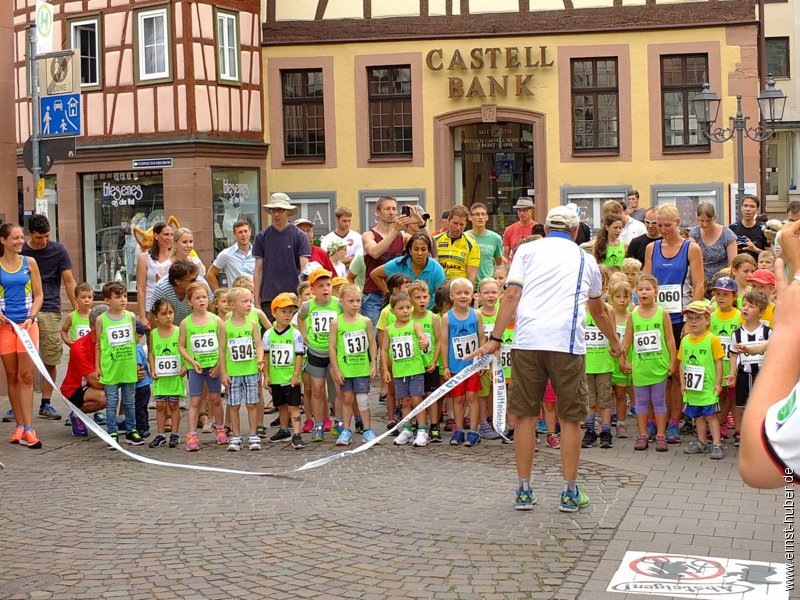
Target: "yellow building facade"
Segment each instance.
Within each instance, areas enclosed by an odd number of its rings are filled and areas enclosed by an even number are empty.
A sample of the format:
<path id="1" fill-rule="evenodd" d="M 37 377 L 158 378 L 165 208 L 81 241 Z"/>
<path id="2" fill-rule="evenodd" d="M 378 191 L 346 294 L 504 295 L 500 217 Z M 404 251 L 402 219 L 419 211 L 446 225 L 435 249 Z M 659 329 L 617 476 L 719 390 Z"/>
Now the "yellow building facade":
<path id="1" fill-rule="evenodd" d="M 420 2 L 412 14 L 399 14 L 383 2 L 344 2 L 268 2 L 264 25 L 263 66 L 264 70 L 266 139 L 270 146 L 267 170 L 268 190 L 287 192 L 321 233 L 331 228 L 335 206 L 348 206 L 356 217 L 352 226 L 364 230 L 373 223 L 374 202 L 383 194 L 424 206 L 433 215 L 455 204 L 486 203 L 497 231 L 514 220 L 513 205 L 521 195 L 535 198 L 537 221 L 556 203 L 576 202 L 591 225 L 597 227 L 601 202 L 639 190 L 642 206 L 676 202 L 690 225 L 698 202 L 714 201 L 721 221 L 730 222 L 730 184 L 736 181 L 735 144 L 709 144 L 697 129 L 690 100 L 705 82 L 723 99 L 720 116 L 735 112 L 736 94 L 743 94 L 746 113 L 758 115 L 758 29 L 753 0 L 621 5 L 597 0 L 594 7 L 540 10 L 533 2 L 458 3 Z M 745 142 L 747 181 L 757 182 L 759 145 Z M 374 10 L 365 17 L 367 4 Z"/>

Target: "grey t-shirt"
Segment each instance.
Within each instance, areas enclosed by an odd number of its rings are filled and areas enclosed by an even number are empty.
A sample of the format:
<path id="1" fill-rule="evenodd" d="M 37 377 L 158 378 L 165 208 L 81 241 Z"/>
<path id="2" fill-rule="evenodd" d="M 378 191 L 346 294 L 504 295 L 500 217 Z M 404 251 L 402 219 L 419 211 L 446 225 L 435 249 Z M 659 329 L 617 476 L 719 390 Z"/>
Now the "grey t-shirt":
<path id="1" fill-rule="evenodd" d="M 261 303 L 273 300 L 280 293 L 296 293 L 300 271 L 300 257 L 310 257 L 311 251 L 309 240 L 305 233 L 292 223 L 283 229 L 279 230 L 272 225 L 258 233 L 254 241 L 253 250 L 253 256 L 263 260 L 263 267 L 260 294 Z"/>

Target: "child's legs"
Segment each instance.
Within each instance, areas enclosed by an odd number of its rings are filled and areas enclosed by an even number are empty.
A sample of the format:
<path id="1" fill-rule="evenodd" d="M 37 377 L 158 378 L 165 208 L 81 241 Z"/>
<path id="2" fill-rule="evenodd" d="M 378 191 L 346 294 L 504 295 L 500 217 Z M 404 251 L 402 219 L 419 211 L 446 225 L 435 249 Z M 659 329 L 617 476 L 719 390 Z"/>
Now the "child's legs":
<path id="1" fill-rule="evenodd" d="M 555 433 L 556 429 L 556 424 L 557 420 L 556 413 L 556 404 L 549 402 L 543 402 L 543 407 L 544 417 L 546 424 L 548 433 Z"/>
<path id="2" fill-rule="evenodd" d="M 135 415 L 136 427 L 139 432 L 149 430 L 149 420 L 148 407 L 151 396 L 151 389 L 149 385 L 135 388 Z"/>
<path id="3" fill-rule="evenodd" d="M 733 404 L 732 399 L 732 395 L 735 395 L 735 390 L 732 388 L 723 387 L 719 397 L 719 403 L 720 411 L 717 416 L 720 425 L 727 425 L 727 417 L 731 410 Z"/>
<path id="4" fill-rule="evenodd" d="M 221 379 L 212 377 L 207 374 L 205 378 L 208 388 L 208 393 L 207 397 L 211 414 L 214 418 L 217 424 L 223 422 L 224 416 L 221 401 Z"/>
<path id="5" fill-rule="evenodd" d="M 188 429 L 188 434 L 195 434 L 196 432 L 199 414 L 201 409 L 201 405 L 204 400 L 204 395 L 205 379 L 204 374 L 198 373 L 192 369 L 188 371 L 187 377 L 190 401 L 188 413 L 189 424 Z M 174 423 L 172 425 L 174 432 L 176 429 Z"/>
<path id="6" fill-rule="evenodd" d="M 311 409 L 311 401 L 310 397 L 311 391 L 311 377 L 307 372 L 303 371 L 301 374 L 301 381 L 302 387 L 301 391 L 304 398 L 304 402 L 308 402 L 308 406 L 304 406 L 304 411 L 307 415 L 308 418 L 312 418 L 310 413 Z"/>
<path id="7" fill-rule="evenodd" d="M 648 412 L 650 408 L 651 402 L 652 386 L 635 386 L 636 396 L 636 418 L 638 431 L 640 436 L 647 435 L 647 426 Z"/>
<path id="8" fill-rule="evenodd" d="M 477 418 L 480 414 L 480 404 L 478 400 L 477 391 L 466 391 L 466 401 L 469 408 L 469 412 L 471 416 L 471 427 L 476 430 L 479 424 Z"/>
<path id="9" fill-rule="evenodd" d="M 117 418 L 116 418 L 119 402 L 120 386 L 117 384 L 106 384 L 104 388 L 106 400 L 107 429 L 108 433 L 116 433 L 118 429 Z"/>
<path id="10" fill-rule="evenodd" d="M 188 420 L 189 424 L 187 433 L 192 434 L 196 433 L 198 418 L 200 412 L 201 404 L 203 401 L 203 397 L 198 395 L 199 396 L 190 396 L 190 403 L 188 413 Z M 172 428 L 175 432 L 175 425 L 173 419 Z"/>
<path id="11" fill-rule="evenodd" d="M 711 416 L 706 419 L 708 421 L 710 430 L 711 430 L 712 440 L 715 445 L 721 444 L 721 424 L 719 418 L 720 414 L 718 414 Z"/>
<path id="12" fill-rule="evenodd" d="M 120 385 L 122 396 L 122 404 L 124 409 L 126 426 L 128 433 L 137 428 L 136 427 L 135 400 L 135 383 L 124 383 Z"/>
<path id="13" fill-rule="evenodd" d="M 696 427 L 698 440 L 703 443 L 707 443 L 707 425 L 710 424 L 706 421 L 714 421 L 717 419 L 706 419 L 706 417 L 697 417 L 695 420 Z"/>
<path id="14" fill-rule="evenodd" d="M 341 392 L 342 403 L 340 416 L 341 415 L 344 428 L 349 429 L 352 421 L 354 409 L 355 393 L 351 388 L 350 390 Z"/>
<path id="15" fill-rule="evenodd" d="M 650 401 L 656 424 L 657 435 L 665 435 L 669 415 L 666 400 L 666 390 L 667 380 L 650 386 Z M 638 406 L 637 413 L 638 415 Z"/>
<path id="16" fill-rule="evenodd" d="M 355 395 L 356 403 L 354 407 L 357 415 L 361 416 L 364 429 L 371 429 L 371 412 L 369 406 L 369 397 L 368 392 L 357 392 Z"/>
<path id="17" fill-rule="evenodd" d="M 180 398 L 176 397 L 174 400 L 164 404 L 168 404 L 168 408 L 170 412 L 171 416 L 171 431 L 174 433 L 178 433 L 180 428 L 181 417 L 180 402 Z M 164 431 L 163 429 L 159 431 Z"/>
<path id="18" fill-rule="evenodd" d="M 452 397 L 453 414 L 453 418 L 455 419 L 457 429 L 463 429 L 464 425 L 465 398 L 464 394 L 460 396 Z"/>
<path id="19" fill-rule="evenodd" d="M 613 387 L 614 400 L 618 423 L 620 422 L 624 423 L 627 413 L 627 408 L 626 387 L 623 385 L 615 384 Z"/>
<path id="20" fill-rule="evenodd" d="M 259 406 L 263 406 L 263 396 L 260 400 L 246 405 L 250 435 L 255 435 L 258 426 L 259 426 L 261 419 L 259 419 Z M 263 416 L 263 407 L 260 410 L 260 415 Z"/>
<path id="21" fill-rule="evenodd" d="M 166 421 L 168 409 L 168 402 L 157 397 L 156 404 L 157 432 L 163 434 L 166 430 Z"/>
<path id="22" fill-rule="evenodd" d="M 334 406 L 334 416 L 341 418 L 342 414 L 342 403 L 340 394 L 338 388 L 333 380 L 330 369 L 326 372 L 326 379 L 328 398 L 328 402 Z"/>
<path id="23" fill-rule="evenodd" d="M 230 423 L 232 435 L 236 437 L 240 436 L 240 404 L 231 404 L 231 398 L 229 390 L 228 403 L 228 411 L 231 419 Z"/>
<path id="24" fill-rule="evenodd" d="M 328 413 L 326 412 L 325 399 L 325 378 L 312 376 L 311 379 L 311 405 L 312 415 L 315 422 L 319 423 L 323 422 Z"/>
<path id="25" fill-rule="evenodd" d="M 256 427 L 264 425 L 264 412 L 265 402 L 264 398 L 263 389 L 259 384 L 257 391 L 258 399 L 256 404 L 257 410 L 257 414 L 261 416 L 257 418 Z M 255 434 L 255 428 L 251 428 L 251 434 Z M 248 408 L 248 420 L 250 419 L 249 415 L 251 415 Z"/>
<path id="26" fill-rule="evenodd" d="M 388 385 L 386 389 L 387 398 L 386 396 L 387 418 L 388 421 L 393 421 L 395 412 L 396 402 L 395 388 L 393 379 Z"/>
<path id="27" fill-rule="evenodd" d="M 279 426 L 281 429 L 285 429 L 289 427 L 290 414 L 289 407 L 284 404 L 277 407 L 279 415 Z M 274 402 L 274 396 L 273 399 Z"/>

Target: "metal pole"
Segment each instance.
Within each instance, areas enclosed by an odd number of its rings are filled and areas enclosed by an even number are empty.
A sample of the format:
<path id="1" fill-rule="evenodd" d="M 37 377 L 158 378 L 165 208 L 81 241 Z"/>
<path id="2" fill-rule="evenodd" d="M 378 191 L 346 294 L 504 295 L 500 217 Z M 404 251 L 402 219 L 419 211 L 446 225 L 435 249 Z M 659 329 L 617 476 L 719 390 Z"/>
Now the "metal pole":
<path id="1" fill-rule="evenodd" d="M 737 94 L 737 112 L 734 121 L 734 127 L 737 139 L 738 165 L 738 177 L 737 194 L 735 208 L 736 222 L 741 222 L 741 204 L 745 194 L 744 147 L 744 128 L 745 124 L 742 111 L 742 96 Z"/>
<path id="2" fill-rule="evenodd" d="M 41 179 L 40 156 L 40 115 L 39 92 L 39 78 L 37 56 L 37 33 L 36 24 L 28 26 L 28 71 L 30 75 L 31 107 L 31 115 L 32 119 L 31 128 L 33 188 L 34 202 L 34 210 L 37 205 L 39 180 Z"/>

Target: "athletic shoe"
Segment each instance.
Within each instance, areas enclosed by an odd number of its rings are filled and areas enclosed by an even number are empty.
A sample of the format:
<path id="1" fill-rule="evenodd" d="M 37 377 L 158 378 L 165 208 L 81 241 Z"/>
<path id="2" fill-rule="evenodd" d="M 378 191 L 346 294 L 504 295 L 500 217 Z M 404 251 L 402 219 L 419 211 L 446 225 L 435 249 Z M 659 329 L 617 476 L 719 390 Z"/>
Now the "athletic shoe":
<path id="1" fill-rule="evenodd" d="M 556 449 L 560 449 L 560 440 L 557 434 L 548 434 L 546 438 L 546 444 L 549 448 Z"/>
<path id="2" fill-rule="evenodd" d="M 516 491 L 515 504 L 515 510 L 523 510 L 525 511 L 532 510 L 533 505 L 537 502 L 536 496 L 532 490 L 526 490 L 520 489 Z"/>
<path id="3" fill-rule="evenodd" d="M 412 442 L 414 437 L 412 432 L 409 430 L 404 428 L 397 438 L 393 441 L 395 445 L 404 445 L 408 444 Z"/>
<path id="4" fill-rule="evenodd" d="M 225 435 L 229 437 L 230 438 L 232 434 L 232 428 L 229 426 L 224 426 L 224 429 Z M 212 424 L 212 431 L 216 431 L 216 430 Z"/>
<path id="5" fill-rule="evenodd" d="M 50 420 L 61 420 L 61 416 L 51 404 L 48 403 L 41 406 L 39 412 L 39 417 L 44 418 Z"/>
<path id="6" fill-rule="evenodd" d="M 454 419 L 452 418 L 448 418 L 445 423 L 445 425 L 443 429 L 445 432 L 451 432 L 455 430 L 456 428 L 456 424 Z"/>
<path id="7" fill-rule="evenodd" d="M 311 441 L 314 442 L 324 442 L 324 428 L 320 426 L 321 427 L 315 427 L 312 434 Z"/>
<path id="8" fill-rule="evenodd" d="M 161 446 L 167 443 L 167 439 L 165 435 L 157 434 L 155 438 L 149 443 L 149 448 L 156 448 Z"/>
<path id="9" fill-rule="evenodd" d="M 374 431 L 370 428 L 366 428 L 362 433 L 363 441 L 366 442 L 370 442 L 374 440 L 377 436 Z"/>
<path id="10" fill-rule="evenodd" d="M 601 431 L 599 436 L 600 442 L 600 448 L 605 449 L 612 448 L 613 444 L 613 439 L 612 435 L 610 431 Z"/>
<path id="11" fill-rule="evenodd" d="M 625 439 L 629 437 L 627 426 L 625 422 L 618 421 L 616 427 L 616 436 L 621 439 Z"/>
<path id="12" fill-rule="evenodd" d="M 732 412 L 729 412 L 727 416 L 726 423 L 729 429 L 734 429 L 735 427 L 734 419 L 733 414 Z"/>
<path id="13" fill-rule="evenodd" d="M 239 436 L 235 436 L 230 439 L 227 450 L 230 452 L 240 452 L 242 445 L 242 440 Z"/>
<path id="14" fill-rule="evenodd" d="M 112 433 L 108 434 L 114 443 L 118 444 L 119 443 L 118 436 L 120 435 L 116 432 Z M 114 444 L 109 444 L 108 450 L 114 450 L 115 448 Z"/>
<path id="15" fill-rule="evenodd" d="M 505 432 L 505 437 L 502 441 L 503 444 L 513 444 L 514 442 L 514 429 L 507 429 Z"/>
<path id="16" fill-rule="evenodd" d="M 589 504 L 589 499 L 588 497 L 579 486 L 576 486 L 577 493 L 573 493 L 568 491 L 562 492 L 560 501 L 559 510 L 563 512 L 576 512 L 581 508 Z"/>
<path id="17" fill-rule="evenodd" d="M 214 431 L 216 436 L 218 445 L 224 445 L 229 443 L 230 439 L 224 428 L 218 428 Z M 241 439 L 240 442 L 241 444 Z"/>
<path id="18" fill-rule="evenodd" d="M 327 416 L 326 416 L 323 421 L 323 430 L 327 432 L 332 430 L 333 424 L 332 420 Z"/>
<path id="19" fill-rule="evenodd" d="M 70 423 L 72 431 L 72 435 L 75 437 L 88 437 L 88 431 L 85 425 L 82 420 L 77 417 L 73 412 L 71 412 L 68 419 Z"/>
<path id="20" fill-rule="evenodd" d="M 348 429 L 342 429 L 339 435 L 335 445 L 338 446 L 350 446 L 352 439 L 352 432 Z"/>
<path id="21" fill-rule="evenodd" d="M 257 435 L 250 435 L 248 439 L 248 450 L 253 451 L 258 451 L 262 449 L 261 438 Z"/>
<path id="22" fill-rule="evenodd" d="M 151 434 L 149 430 L 143 430 L 138 434 L 143 438 L 141 439 L 146 439 L 150 437 Z"/>
<path id="23" fill-rule="evenodd" d="M 344 430 L 344 426 L 343 422 L 337 420 L 335 421 L 334 421 L 333 425 L 330 430 L 332 434 L 334 437 L 338 437 L 342 432 Z"/>
<path id="24" fill-rule="evenodd" d="M 687 445 L 684 449 L 684 454 L 700 454 L 705 453 L 706 449 L 706 444 L 698 440 L 694 440 Z"/>
<path id="25" fill-rule="evenodd" d="M 424 429 L 420 429 L 417 433 L 415 438 L 413 442 L 413 447 L 423 447 L 427 446 L 430 440 L 428 430 Z"/>
<path id="26" fill-rule="evenodd" d="M 490 440 L 500 439 L 501 437 L 488 422 L 484 422 L 479 425 L 478 432 L 481 437 L 485 439 Z"/>
<path id="27" fill-rule="evenodd" d="M 280 416 L 278 416 L 269 423 L 270 427 L 275 427 L 280 425 Z"/>
<path id="28" fill-rule="evenodd" d="M 634 450 L 639 451 L 643 451 L 648 449 L 649 443 L 647 435 L 640 435 L 634 444 Z"/>
<path id="29" fill-rule="evenodd" d="M 635 417 L 637 416 L 637 412 L 635 404 L 629 407 L 629 414 Z"/>
<path id="30" fill-rule="evenodd" d="M 543 418 L 538 421 L 536 432 L 538 434 L 547 434 L 547 427 L 546 422 Z"/>
<path id="31" fill-rule="evenodd" d="M 259 437 L 260 438 L 266 438 L 267 436 L 267 428 L 262 425 L 258 425 L 256 429 L 255 435 Z"/>
<path id="32" fill-rule="evenodd" d="M 379 396 L 379 398 L 378 402 L 382 404 L 385 404 L 387 400 L 388 396 L 388 394 L 383 394 L 382 392 Z"/>
<path id="33" fill-rule="evenodd" d="M 15 444 L 19 444 L 23 436 L 24 430 L 24 426 L 18 425 L 12 435 L 10 439 L 10 443 Z"/>
<path id="34" fill-rule="evenodd" d="M 93 419 L 95 423 L 101 426 L 105 425 L 107 420 L 104 412 L 100 411 L 101 412 L 98 412 L 93 415 Z"/>
<path id="35" fill-rule="evenodd" d="M 469 430 L 466 434 L 466 438 L 464 444 L 466 446 L 475 446 L 481 443 L 481 437 L 478 432 L 473 430 Z"/>
<path id="36" fill-rule="evenodd" d="M 740 443 L 740 432 L 736 431 L 735 433 L 734 431 L 734 445 L 735 447 L 739 447 Z"/>
<path id="37" fill-rule="evenodd" d="M 440 431 L 437 425 L 432 425 L 429 431 L 429 439 L 430 443 L 441 443 L 442 439 Z"/>
<path id="38" fill-rule="evenodd" d="M 292 435 L 289 429 L 281 429 L 269 438 L 269 442 L 274 443 L 286 441 L 291 441 Z"/>
<path id="39" fill-rule="evenodd" d="M 727 425 L 727 423 L 721 425 L 721 436 L 724 440 L 729 438 L 729 429 Z"/>
<path id="40" fill-rule="evenodd" d="M 466 438 L 465 434 L 463 429 L 454 432 L 450 439 L 450 445 L 460 445 L 464 443 Z"/>
<path id="41" fill-rule="evenodd" d="M 655 450 L 658 452 L 668 452 L 668 445 L 666 439 L 664 435 L 657 435 L 655 443 Z"/>
<path id="42" fill-rule="evenodd" d="M 123 416 L 123 418 L 117 420 L 117 429 L 118 433 L 126 433 L 127 431 L 127 426 L 125 418 Z"/>
<path id="43" fill-rule="evenodd" d="M 129 445 L 139 446 L 144 444 L 144 440 L 135 428 L 126 433 L 126 440 Z"/>
<path id="44" fill-rule="evenodd" d="M 207 418 L 205 422 L 202 427 L 201 432 L 204 433 L 209 433 L 213 432 L 213 426 L 214 424 L 212 420 Z"/>
<path id="45" fill-rule="evenodd" d="M 667 444 L 681 444 L 680 433 L 680 426 L 676 423 L 670 422 L 667 426 L 666 432 Z"/>
<path id="46" fill-rule="evenodd" d="M 175 433 L 171 433 L 169 440 L 169 448 L 176 448 L 178 447 L 180 442 L 180 438 L 179 434 Z"/>
<path id="47" fill-rule="evenodd" d="M 724 450 L 722 444 L 714 444 L 711 449 L 709 458 L 714 460 L 718 460 L 723 459 L 725 455 Z"/>
<path id="48" fill-rule="evenodd" d="M 200 446 L 198 438 L 196 434 L 191 433 L 186 435 L 186 450 L 190 452 L 200 451 Z"/>
<path id="49" fill-rule="evenodd" d="M 597 432 L 593 431 L 587 429 L 584 434 L 581 445 L 582 448 L 591 448 L 597 443 L 598 437 Z"/>
<path id="50" fill-rule="evenodd" d="M 310 433 L 314 428 L 314 423 L 313 419 L 309 418 L 307 418 L 302 428 L 302 433 Z"/>
<path id="51" fill-rule="evenodd" d="M 386 426 L 387 427 L 387 431 L 391 430 L 396 427 L 397 423 L 396 421 L 389 421 Z M 399 431 L 395 430 L 394 430 L 391 435 L 395 436 L 399 436 Z"/>
<path id="52" fill-rule="evenodd" d="M 305 448 L 307 446 L 303 442 L 300 434 L 293 434 L 291 439 L 292 447 L 297 450 Z"/>
<path id="53" fill-rule="evenodd" d="M 6 423 L 7 422 L 14 422 L 14 414 L 13 409 L 9 409 L 2 418 L 2 422 Z"/>
<path id="54" fill-rule="evenodd" d="M 695 432 L 695 428 L 691 419 L 685 419 L 679 429 L 679 433 L 682 435 L 690 435 Z"/>
<path id="55" fill-rule="evenodd" d="M 356 417 L 355 422 L 355 432 L 360 434 L 364 432 L 364 430 L 363 419 Z"/>
<path id="56" fill-rule="evenodd" d="M 655 422 L 648 421 L 647 423 L 646 430 L 649 442 L 653 442 L 657 434 L 657 428 Z"/>

